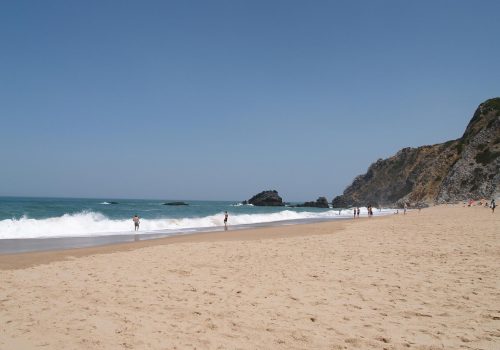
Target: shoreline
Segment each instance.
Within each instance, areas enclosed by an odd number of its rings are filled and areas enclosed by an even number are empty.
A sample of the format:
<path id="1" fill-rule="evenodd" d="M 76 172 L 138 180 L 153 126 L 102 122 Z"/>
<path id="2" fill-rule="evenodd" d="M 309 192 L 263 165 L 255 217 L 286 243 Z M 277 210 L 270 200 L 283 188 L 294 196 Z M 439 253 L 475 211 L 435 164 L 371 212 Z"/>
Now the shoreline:
<path id="1" fill-rule="evenodd" d="M 302 223 L 267 225 L 259 227 L 240 228 L 232 230 L 202 231 L 156 238 L 151 238 L 139 239 L 135 240 L 133 234 L 126 236 L 131 239 L 127 241 L 112 241 L 108 243 L 82 247 L 62 248 L 22 252 L 0 253 L 0 270 L 19 269 L 66 259 L 71 258 L 83 257 L 96 254 L 107 254 L 117 252 L 130 251 L 143 248 L 180 243 L 193 243 L 208 242 L 254 240 L 293 237 L 308 235 L 307 230 L 309 226 L 315 227 L 317 225 L 323 229 L 330 229 L 336 232 L 343 229 L 346 222 L 351 222 L 351 219 L 337 219 L 328 221 Z M 379 216 L 376 218 L 380 219 L 388 216 Z M 323 232 L 319 234 L 329 234 L 332 232 Z M 105 238 L 113 236 L 99 236 Z M 363 220 L 369 219 L 367 218 L 360 218 Z M 61 238 L 64 240 L 69 238 Z"/>
<path id="2" fill-rule="evenodd" d="M 8 238 L 0 239 L 0 255 L 61 250 L 87 248 L 116 244 L 159 239 L 196 234 L 202 234 L 220 232 L 226 231 L 223 226 L 214 226 L 212 227 L 190 228 L 177 230 L 141 231 L 138 233 L 133 231 L 123 232 L 119 232 L 115 234 L 99 234 L 76 236 L 40 237 L 26 238 Z M 284 220 L 249 224 L 231 225 L 227 229 L 233 231 L 248 230 L 272 227 L 286 226 L 350 220 L 353 218 L 345 217 L 339 217 L 337 218 L 324 218 Z"/>
<path id="3" fill-rule="evenodd" d="M 141 218 L 139 239 L 163 237 L 194 232 L 217 231 L 224 229 L 223 219 L 225 210 L 230 214 L 229 223 L 232 229 L 257 227 L 352 218 L 352 209 L 335 210 L 328 208 L 263 207 L 246 205 L 238 205 L 220 201 L 194 201 L 188 206 L 164 206 L 161 201 L 136 200 L 115 205 L 103 205 L 95 200 L 89 202 L 83 199 L 66 202 L 62 200 L 24 201 L 18 198 L 0 203 L 0 254 L 29 251 L 74 248 L 105 244 L 125 242 L 133 240 L 135 235 L 132 217 L 138 214 Z M 376 210 L 375 216 L 393 213 L 390 208 Z M 361 207 L 362 215 L 367 213 Z"/>

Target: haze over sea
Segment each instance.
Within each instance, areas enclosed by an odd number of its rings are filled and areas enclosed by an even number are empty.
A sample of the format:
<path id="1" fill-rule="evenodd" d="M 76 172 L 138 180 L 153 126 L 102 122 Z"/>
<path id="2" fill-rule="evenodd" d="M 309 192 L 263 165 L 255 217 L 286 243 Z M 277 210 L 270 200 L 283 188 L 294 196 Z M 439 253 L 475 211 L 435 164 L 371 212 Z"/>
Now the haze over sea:
<path id="1" fill-rule="evenodd" d="M 161 233 L 165 235 L 211 230 L 222 229 L 224 210 L 229 212 L 229 223 L 231 227 L 246 227 L 257 224 L 283 223 L 351 218 L 352 210 L 308 208 L 276 207 L 259 207 L 227 201 L 185 201 L 189 205 L 173 206 L 163 204 L 170 201 L 139 199 L 97 199 L 0 197 L 0 239 L 9 239 L 93 236 L 135 234 L 131 218 L 136 214 L 141 217 L 140 234 Z M 376 211 L 375 215 L 391 212 L 389 210 Z M 361 213 L 366 213 L 364 207 Z"/>

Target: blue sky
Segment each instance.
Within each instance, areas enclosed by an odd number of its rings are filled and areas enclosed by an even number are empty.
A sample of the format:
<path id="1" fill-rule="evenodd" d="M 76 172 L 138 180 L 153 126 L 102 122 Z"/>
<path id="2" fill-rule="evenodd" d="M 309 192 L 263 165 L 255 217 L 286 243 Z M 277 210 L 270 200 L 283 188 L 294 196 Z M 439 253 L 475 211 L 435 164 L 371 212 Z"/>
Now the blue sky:
<path id="1" fill-rule="evenodd" d="M 277 189 L 286 201 L 313 200 L 322 194 L 331 200 L 377 159 L 391 156 L 403 147 L 437 143 L 460 137 L 479 102 L 500 95 L 499 1 L 13 1 L 0 3 L 0 179 L 0 195 L 243 200 L 264 189 Z"/>

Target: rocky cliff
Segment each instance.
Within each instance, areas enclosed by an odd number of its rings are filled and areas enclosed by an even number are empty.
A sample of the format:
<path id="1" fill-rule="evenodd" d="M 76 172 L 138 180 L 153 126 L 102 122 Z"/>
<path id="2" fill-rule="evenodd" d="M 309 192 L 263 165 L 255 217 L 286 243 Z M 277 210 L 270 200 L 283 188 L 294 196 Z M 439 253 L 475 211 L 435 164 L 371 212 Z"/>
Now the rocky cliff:
<path id="1" fill-rule="evenodd" d="M 500 98 L 493 98 L 479 105 L 461 138 L 436 145 L 402 149 L 395 155 L 387 159 L 379 159 L 369 167 L 366 174 L 358 176 L 342 195 L 335 198 L 332 202 L 334 207 L 346 207 L 371 204 L 389 206 L 401 206 L 404 202 L 414 205 L 434 204 L 484 198 L 500 197 Z"/>

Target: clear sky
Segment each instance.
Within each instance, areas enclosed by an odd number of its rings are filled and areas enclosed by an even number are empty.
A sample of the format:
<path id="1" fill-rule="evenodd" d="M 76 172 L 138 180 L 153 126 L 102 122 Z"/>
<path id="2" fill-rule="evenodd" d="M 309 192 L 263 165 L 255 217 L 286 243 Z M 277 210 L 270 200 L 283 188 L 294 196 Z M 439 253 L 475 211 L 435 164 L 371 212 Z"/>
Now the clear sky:
<path id="1" fill-rule="evenodd" d="M 233 1 L 24 1 L 0 1 L 0 195 L 243 200 L 264 189 L 277 189 L 286 201 L 312 200 L 324 194 L 330 201 L 374 161 L 394 154 L 403 147 L 437 143 L 460 137 L 479 102 L 500 95 L 500 1 Z"/>

